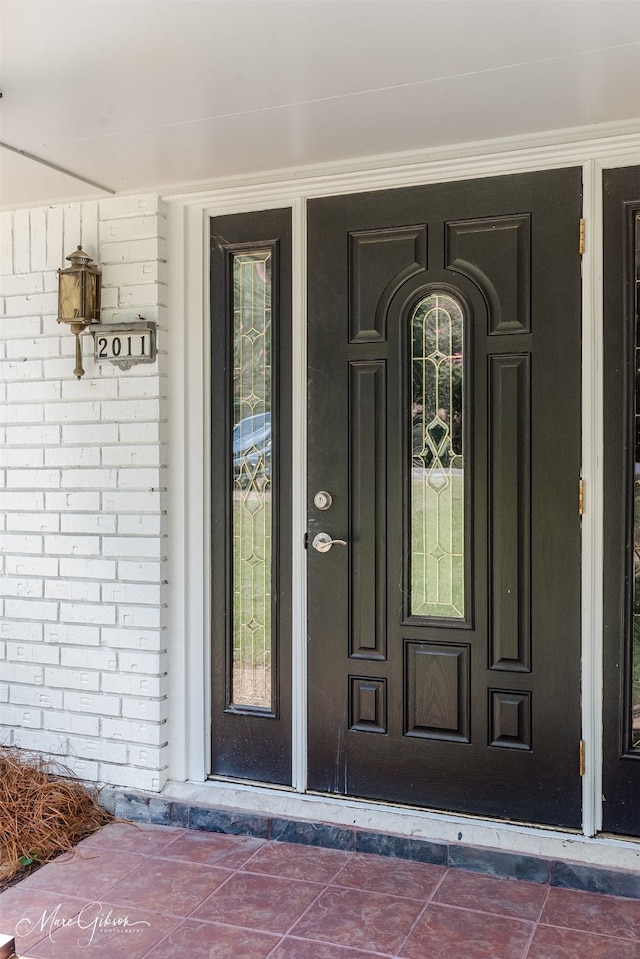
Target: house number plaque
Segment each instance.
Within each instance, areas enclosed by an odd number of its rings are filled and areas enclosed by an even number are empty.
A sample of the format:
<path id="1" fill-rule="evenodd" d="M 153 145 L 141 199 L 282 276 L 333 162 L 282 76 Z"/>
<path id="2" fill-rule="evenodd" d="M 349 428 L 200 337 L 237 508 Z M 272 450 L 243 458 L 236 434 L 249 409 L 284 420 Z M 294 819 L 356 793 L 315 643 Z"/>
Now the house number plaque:
<path id="1" fill-rule="evenodd" d="M 143 321 L 134 323 L 118 324 L 111 324 L 91 331 L 94 339 L 94 359 L 97 364 L 109 362 L 123 370 L 127 370 L 134 365 L 142 363 L 153 363 L 156 358 L 156 324 L 152 322 Z"/>

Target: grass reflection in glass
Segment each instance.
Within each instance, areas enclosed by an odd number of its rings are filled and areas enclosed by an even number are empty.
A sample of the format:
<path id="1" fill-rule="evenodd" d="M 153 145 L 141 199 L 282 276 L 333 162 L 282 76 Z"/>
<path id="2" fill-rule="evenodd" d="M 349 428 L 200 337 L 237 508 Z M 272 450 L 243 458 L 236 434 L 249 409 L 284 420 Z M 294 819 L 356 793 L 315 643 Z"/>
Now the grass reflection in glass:
<path id="1" fill-rule="evenodd" d="M 463 618 L 465 613 L 464 524 L 463 360 L 464 312 L 456 298 L 445 292 L 431 292 L 416 305 L 410 319 L 412 347 L 411 362 L 412 399 L 411 418 L 411 614 L 421 616 Z"/>
<path id="2" fill-rule="evenodd" d="M 412 472 L 411 520 L 412 566 L 411 589 L 411 611 L 413 615 L 462 618 L 464 614 L 464 477 L 462 470 L 444 470 L 437 476 L 425 469 L 414 468 Z"/>
<path id="3" fill-rule="evenodd" d="M 271 491 L 235 490 L 233 496 L 234 565 L 233 570 L 233 662 L 232 695 L 234 704 L 269 708 L 271 704 L 271 515 Z"/>

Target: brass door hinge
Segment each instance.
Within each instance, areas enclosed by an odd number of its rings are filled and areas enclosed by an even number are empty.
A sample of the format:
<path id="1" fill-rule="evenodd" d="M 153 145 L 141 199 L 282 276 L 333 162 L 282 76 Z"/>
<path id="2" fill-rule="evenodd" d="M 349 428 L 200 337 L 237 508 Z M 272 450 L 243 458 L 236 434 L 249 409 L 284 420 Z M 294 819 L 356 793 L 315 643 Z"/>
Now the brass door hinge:
<path id="1" fill-rule="evenodd" d="M 582 256 L 585 252 L 585 221 L 582 217 L 579 222 L 579 254 Z"/>
<path id="2" fill-rule="evenodd" d="M 582 778 L 585 774 L 585 767 L 586 763 L 585 756 L 585 744 L 584 740 L 580 740 L 579 749 L 579 773 Z"/>
<path id="3" fill-rule="evenodd" d="M 579 515 L 583 517 L 585 510 L 585 499 L 584 484 L 584 480 L 581 478 L 579 482 Z"/>

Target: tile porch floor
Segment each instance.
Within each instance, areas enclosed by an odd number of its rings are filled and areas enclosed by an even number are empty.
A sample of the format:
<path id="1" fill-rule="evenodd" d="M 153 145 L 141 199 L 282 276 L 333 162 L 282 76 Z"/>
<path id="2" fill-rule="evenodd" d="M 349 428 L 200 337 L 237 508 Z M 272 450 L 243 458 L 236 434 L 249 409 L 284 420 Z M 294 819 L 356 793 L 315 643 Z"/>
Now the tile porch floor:
<path id="1" fill-rule="evenodd" d="M 81 843 L 72 857 L 61 857 L 0 894 L 0 932 L 17 936 L 18 955 L 42 959 L 266 959 L 365 959 L 397 957 L 404 959 L 640 959 L 640 900 L 601 895 L 379 856 L 168 827 L 114 823 Z"/>

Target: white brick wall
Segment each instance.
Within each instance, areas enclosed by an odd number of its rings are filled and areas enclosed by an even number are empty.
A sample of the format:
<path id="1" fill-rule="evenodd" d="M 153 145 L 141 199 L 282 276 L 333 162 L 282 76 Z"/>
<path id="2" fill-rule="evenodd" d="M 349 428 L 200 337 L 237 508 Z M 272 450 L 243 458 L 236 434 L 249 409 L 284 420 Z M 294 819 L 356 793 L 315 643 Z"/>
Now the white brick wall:
<path id="1" fill-rule="evenodd" d="M 127 370 L 93 364 L 91 335 L 83 336 L 85 377 L 74 378 L 74 337 L 57 322 L 57 269 L 66 266 L 65 257 L 81 243 L 103 270 L 103 323 L 134 321 L 139 315 L 158 324 L 160 347 L 166 322 L 165 215 L 161 201 L 152 195 L 16 211 L 0 215 L 0 741 L 60 755 L 79 776 L 97 782 L 158 790 L 164 785 L 167 770 L 166 539 L 166 356 L 160 348 L 157 362 Z"/>

